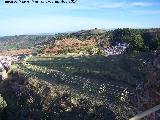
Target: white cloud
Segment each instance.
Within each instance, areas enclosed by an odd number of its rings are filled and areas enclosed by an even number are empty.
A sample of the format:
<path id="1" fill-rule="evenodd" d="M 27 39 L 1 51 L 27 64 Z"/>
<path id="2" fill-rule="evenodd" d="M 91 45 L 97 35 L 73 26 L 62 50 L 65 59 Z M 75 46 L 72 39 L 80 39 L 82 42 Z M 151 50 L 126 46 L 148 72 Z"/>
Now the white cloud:
<path id="1" fill-rule="evenodd" d="M 136 11 L 131 11 L 132 13 L 141 14 L 160 14 L 160 10 L 134 10 Z"/>
<path id="2" fill-rule="evenodd" d="M 122 8 L 135 7 L 147 7 L 152 6 L 155 4 L 148 2 L 120 2 L 114 3 L 115 2 L 111 3 L 98 4 L 100 5 L 97 4 L 97 8 Z"/>
<path id="3" fill-rule="evenodd" d="M 142 7 L 153 6 L 153 3 L 147 2 L 134 2 L 129 5 L 131 6 L 141 6 Z"/>
<path id="4" fill-rule="evenodd" d="M 120 2 L 110 2 L 112 1 L 108 2 L 98 1 L 95 1 L 91 2 L 90 3 L 88 2 L 84 3 L 86 2 L 79 2 L 78 4 L 72 5 L 67 5 L 63 7 L 66 9 L 102 9 L 100 8 L 107 9 L 112 9 L 121 8 L 136 7 L 148 7 L 156 5 L 160 4 L 159 3 L 145 2 L 128 2 L 124 1 Z"/>
<path id="5" fill-rule="evenodd" d="M 124 2 L 120 2 L 116 3 L 112 3 L 98 4 L 94 6 L 97 6 L 97 8 L 121 8 L 125 6 L 127 4 Z"/>

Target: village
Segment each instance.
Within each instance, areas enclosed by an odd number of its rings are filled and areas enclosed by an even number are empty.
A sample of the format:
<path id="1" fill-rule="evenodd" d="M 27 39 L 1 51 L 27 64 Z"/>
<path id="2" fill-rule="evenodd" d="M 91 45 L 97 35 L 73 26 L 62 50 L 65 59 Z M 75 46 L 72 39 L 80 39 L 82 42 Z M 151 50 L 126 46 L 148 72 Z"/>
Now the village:
<path id="1" fill-rule="evenodd" d="M 9 51 L 8 54 L 6 52 L 5 55 L 1 55 L 0 58 L 0 79 L 3 79 L 2 74 L 4 72 L 8 72 L 9 69 L 11 65 L 13 65 L 15 63 L 22 62 L 26 57 L 30 57 L 34 54 L 36 53 L 30 52 L 26 52 L 25 50 L 25 52 L 22 50 L 24 52 L 20 53 L 21 52 L 16 53 L 12 52 L 12 55 Z"/>

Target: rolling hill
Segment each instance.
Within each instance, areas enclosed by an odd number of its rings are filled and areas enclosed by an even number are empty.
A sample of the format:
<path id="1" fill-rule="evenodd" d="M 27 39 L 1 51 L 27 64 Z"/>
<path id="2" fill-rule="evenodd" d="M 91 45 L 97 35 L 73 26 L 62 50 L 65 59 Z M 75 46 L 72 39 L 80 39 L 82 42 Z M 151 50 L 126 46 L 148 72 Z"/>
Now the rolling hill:
<path id="1" fill-rule="evenodd" d="M 54 35 L 18 35 L 14 36 L 8 36 L 0 37 L 0 51 L 9 50 L 25 49 L 33 47 L 34 45 L 42 42 L 46 42 L 44 43 L 51 41 L 53 36 Z"/>

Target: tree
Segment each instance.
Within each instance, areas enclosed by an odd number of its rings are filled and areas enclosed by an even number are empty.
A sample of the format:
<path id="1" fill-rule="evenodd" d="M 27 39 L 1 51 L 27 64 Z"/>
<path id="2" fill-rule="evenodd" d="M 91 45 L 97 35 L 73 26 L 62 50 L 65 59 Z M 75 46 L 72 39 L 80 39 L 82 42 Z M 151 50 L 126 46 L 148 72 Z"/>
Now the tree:
<path id="1" fill-rule="evenodd" d="M 144 42 L 145 46 L 149 48 L 150 52 L 151 51 L 158 49 L 158 48 L 160 45 L 160 37 L 157 35 L 160 33 L 156 32 L 144 32 L 143 35 Z"/>
<path id="2" fill-rule="evenodd" d="M 113 32 L 113 38 L 111 39 L 113 39 L 112 43 L 114 44 L 119 43 L 125 43 L 123 42 L 128 43 L 131 41 L 131 37 L 134 31 L 128 28 L 124 28 L 122 29 L 115 29 Z"/>
<path id="3" fill-rule="evenodd" d="M 107 40 L 103 40 L 102 43 L 103 48 L 105 48 L 109 47 L 109 41 Z"/>
<path id="4" fill-rule="evenodd" d="M 37 53 L 42 53 L 44 49 L 45 48 L 38 48 L 37 51 Z"/>
<path id="5" fill-rule="evenodd" d="M 103 55 L 101 56 L 105 55 L 104 51 L 99 48 L 97 52 L 97 55 Z"/>
<path id="6" fill-rule="evenodd" d="M 144 44 L 142 36 L 139 34 L 135 34 L 133 37 L 133 42 L 134 50 L 137 50 L 138 51 L 143 48 Z"/>
<path id="7" fill-rule="evenodd" d="M 0 113 L 6 106 L 7 108 L 7 103 L 6 102 L 3 98 L 3 96 L 2 98 L 0 94 Z"/>

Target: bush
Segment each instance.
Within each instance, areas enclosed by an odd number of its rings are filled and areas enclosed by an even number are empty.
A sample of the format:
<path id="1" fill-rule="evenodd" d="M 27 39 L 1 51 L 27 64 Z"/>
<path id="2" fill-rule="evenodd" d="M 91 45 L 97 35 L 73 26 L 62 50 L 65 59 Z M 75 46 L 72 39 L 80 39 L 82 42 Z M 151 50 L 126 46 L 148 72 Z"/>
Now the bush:
<path id="1" fill-rule="evenodd" d="M 105 54 L 103 50 L 99 49 L 98 48 L 97 55 L 101 55 L 104 56 Z"/>
<path id="2" fill-rule="evenodd" d="M 6 102 L 3 98 L 3 96 L 2 98 L 0 94 L 0 113 L 6 106 L 7 108 L 7 103 Z"/>

